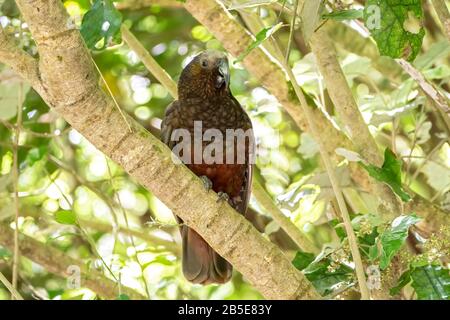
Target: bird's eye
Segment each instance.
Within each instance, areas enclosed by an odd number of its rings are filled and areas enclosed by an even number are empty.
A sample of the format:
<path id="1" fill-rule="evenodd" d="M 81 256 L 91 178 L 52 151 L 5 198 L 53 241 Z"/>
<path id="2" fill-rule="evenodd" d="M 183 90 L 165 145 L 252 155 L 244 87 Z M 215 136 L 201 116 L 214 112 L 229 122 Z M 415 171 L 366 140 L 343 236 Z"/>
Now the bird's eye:
<path id="1" fill-rule="evenodd" d="M 202 60 L 201 63 L 202 67 L 205 68 L 208 66 L 208 61 L 206 60 Z"/>

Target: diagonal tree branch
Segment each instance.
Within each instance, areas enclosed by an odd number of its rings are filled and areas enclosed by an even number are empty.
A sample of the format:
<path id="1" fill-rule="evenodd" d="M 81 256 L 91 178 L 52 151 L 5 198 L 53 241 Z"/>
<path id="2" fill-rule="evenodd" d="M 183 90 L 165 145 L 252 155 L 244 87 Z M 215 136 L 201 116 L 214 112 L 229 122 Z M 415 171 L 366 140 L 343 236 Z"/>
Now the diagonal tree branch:
<path id="1" fill-rule="evenodd" d="M 126 122 L 115 106 L 111 98 L 99 89 L 97 76 L 89 54 L 78 31 L 67 24 L 68 16 L 61 2 L 57 0 L 18 0 L 18 5 L 31 30 L 40 55 L 39 66 L 42 82 L 47 89 L 46 102 L 103 153 L 118 163 L 135 179 L 150 190 L 190 227 L 197 231 L 216 251 L 229 261 L 268 299 L 316 299 L 320 297 L 312 286 L 306 279 L 290 262 L 277 247 L 262 237 L 254 227 L 226 203 L 217 203 L 218 198 L 215 193 L 206 191 L 198 178 L 184 166 L 175 164 L 170 151 L 164 144 L 144 129 L 129 116 Z M 132 132 L 129 131 L 127 122 L 132 126 Z"/>
<path id="2" fill-rule="evenodd" d="M 0 61 L 7 65 L 11 67 L 12 70 L 25 79 L 34 87 L 37 92 L 42 93 L 44 92 L 42 86 L 39 76 L 38 69 L 37 61 L 31 56 L 27 53 L 21 49 L 17 47 L 13 37 L 7 33 L 7 32 L 0 24 Z"/>

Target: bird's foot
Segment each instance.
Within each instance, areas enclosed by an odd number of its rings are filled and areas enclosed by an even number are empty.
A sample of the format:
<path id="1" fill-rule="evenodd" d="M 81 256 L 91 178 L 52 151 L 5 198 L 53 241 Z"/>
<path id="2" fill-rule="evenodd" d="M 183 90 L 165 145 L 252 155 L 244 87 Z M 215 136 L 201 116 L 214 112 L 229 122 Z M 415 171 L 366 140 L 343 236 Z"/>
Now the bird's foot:
<path id="1" fill-rule="evenodd" d="M 229 202 L 230 200 L 230 198 L 228 194 L 224 192 L 220 191 L 222 192 L 218 192 L 218 198 L 217 202 L 221 202 L 224 201 Z"/>
<path id="2" fill-rule="evenodd" d="M 207 191 L 211 190 L 213 185 L 211 181 L 207 176 L 203 175 L 203 176 L 198 177 L 202 180 L 204 187 Z"/>

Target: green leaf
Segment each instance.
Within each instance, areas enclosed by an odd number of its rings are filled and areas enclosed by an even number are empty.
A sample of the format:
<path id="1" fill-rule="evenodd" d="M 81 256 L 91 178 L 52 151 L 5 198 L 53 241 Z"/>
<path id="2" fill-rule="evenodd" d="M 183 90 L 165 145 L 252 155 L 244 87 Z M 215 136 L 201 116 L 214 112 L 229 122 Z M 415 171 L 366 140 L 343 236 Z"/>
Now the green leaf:
<path id="1" fill-rule="evenodd" d="M 437 265 L 427 265 L 429 266 L 419 267 L 414 269 L 411 274 L 412 282 L 412 286 L 415 290 L 417 294 L 419 300 L 446 300 L 450 298 L 450 277 L 449 270 Z"/>
<path id="2" fill-rule="evenodd" d="M 350 10 L 334 11 L 330 13 L 324 14 L 322 16 L 323 19 L 332 19 L 338 21 L 340 21 L 349 20 L 362 18 L 363 16 L 364 11 L 362 10 L 352 9 L 348 9 Z"/>
<path id="3" fill-rule="evenodd" d="M 62 210 L 55 213 L 55 219 L 58 223 L 63 224 L 71 225 L 75 225 L 77 224 L 77 220 L 76 215 L 73 211 L 66 210 Z"/>
<path id="4" fill-rule="evenodd" d="M 379 239 L 380 244 L 378 248 L 378 252 L 380 255 L 380 268 L 383 270 L 388 266 L 392 258 L 400 249 L 404 243 L 407 237 L 408 233 L 409 227 L 415 224 L 422 219 L 413 214 L 408 216 L 403 215 L 398 217 L 394 219 L 390 227 L 382 233 Z"/>
<path id="5" fill-rule="evenodd" d="M 297 251 L 297 252 L 292 262 L 295 267 L 299 270 L 303 270 L 304 269 L 314 261 L 314 254 L 300 251 Z"/>
<path id="6" fill-rule="evenodd" d="M 405 202 L 411 199 L 410 195 L 404 191 L 402 187 L 401 180 L 401 161 L 397 159 L 394 153 L 387 147 L 384 154 L 384 162 L 381 168 L 378 167 L 371 164 L 367 165 L 361 162 L 360 163 L 372 177 L 379 181 L 383 182 L 389 185 L 396 194 Z"/>
<path id="7" fill-rule="evenodd" d="M 85 41 L 88 48 L 92 49 L 96 48 L 96 44 L 101 40 L 104 39 L 103 46 L 97 49 L 103 49 L 119 33 L 122 20 L 122 15 L 114 6 L 112 0 L 95 0 L 95 1 L 91 9 L 84 15 L 80 31 Z"/>
<path id="8" fill-rule="evenodd" d="M 281 22 L 277 24 L 270 27 L 263 28 L 255 37 L 255 41 L 251 43 L 247 49 L 241 54 L 239 56 L 236 60 L 235 63 L 242 61 L 249 53 L 272 35 L 282 27 L 283 23 Z"/>
<path id="9" fill-rule="evenodd" d="M 145 269 L 152 264 L 156 263 L 161 264 L 167 266 L 171 266 L 175 263 L 173 261 L 168 259 L 166 255 L 161 255 L 150 261 L 148 262 L 143 265 L 142 268 L 142 269 L 146 270 Z"/>
<path id="10" fill-rule="evenodd" d="M 396 286 L 390 289 L 390 295 L 394 296 L 398 294 L 399 294 L 400 290 L 404 287 L 409 283 L 411 282 L 411 274 L 412 270 L 410 269 L 409 269 L 403 273 L 398 280 L 398 282 Z"/>
<path id="11" fill-rule="evenodd" d="M 420 0 L 367 0 L 364 11 L 364 18 L 366 26 L 370 31 L 379 48 L 380 54 L 394 58 L 404 58 L 409 61 L 413 61 L 420 51 L 425 32 L 422 23 L 423 13 Z"/>
<path id="12" fill-rule="evenodd" d="M 328 267 L 331 263 L 331 259 L 326 258 L 333 249 L 326 246 L 319 255 L 315 259 L 313 254 L 299 251 L 297 252 L 295 257 L 292 262 L 295 267 L 303 272 L 307 278 L 321 295 L 326 295 L 332 292 L 334 287 L 339 284 L 346 283 L 350 283 L 354 270 L 345 265 L 341 265 L 333 272 L 328 271 Z"/>
<path id="13" fill-rule="evenodd" d="M 11 257 L 11 253 L 5 248 L 0 246 L 0 260 L 4 260 Z"/>
<path id="14" fill-rule="evenodd" d="M 345 265 L 341 265 L 336 271 L 332 272 L 328 271 L 328 267 L 330 264 L 330 262 L 326 260 L 316 264 L 315 267 L 310 269 L 309 272 L 304 272 L 307 278 L 314 286 L 318 292 L 322 295 L 326 295 L 332 292 L 334 287 L 339 284 L 348 283 L 352 280 L 353 270 Z"/>
<path id="15" fill-rule="evenodd" d="M 125 294 L 121 294 L 118 296 L 118 300 L 130 300 L 130 297 L 127 295 Z"/>
<path id="16" fill-rule="evenodd" d="M 30 149 L 27 154 L 26 161 L 29 166 L 33 166 L 34 163 L 40 160 L 48 153 L 48 149 L 46 145 L 41 145 L 41 146 Z"/>

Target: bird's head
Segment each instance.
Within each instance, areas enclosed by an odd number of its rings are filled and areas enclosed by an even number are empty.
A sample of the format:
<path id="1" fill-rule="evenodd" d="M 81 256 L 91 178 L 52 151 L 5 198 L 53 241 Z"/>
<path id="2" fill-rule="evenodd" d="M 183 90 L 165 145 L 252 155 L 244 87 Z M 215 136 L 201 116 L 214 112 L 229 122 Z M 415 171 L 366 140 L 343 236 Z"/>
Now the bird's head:
<path id="1" fill-rule="evenodd" d="M 192 61 L 183 69 L 178 84 L 178 91 L 181 99 L 194 97 L 201 98 L 208 98 L 220 96 L 229 93 L 230 73 L 227 56 L 224 53 L 213 50 L 207 50 L 194 57 Z"/>

